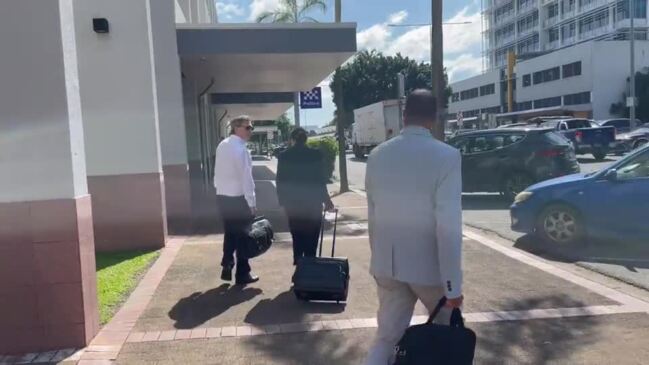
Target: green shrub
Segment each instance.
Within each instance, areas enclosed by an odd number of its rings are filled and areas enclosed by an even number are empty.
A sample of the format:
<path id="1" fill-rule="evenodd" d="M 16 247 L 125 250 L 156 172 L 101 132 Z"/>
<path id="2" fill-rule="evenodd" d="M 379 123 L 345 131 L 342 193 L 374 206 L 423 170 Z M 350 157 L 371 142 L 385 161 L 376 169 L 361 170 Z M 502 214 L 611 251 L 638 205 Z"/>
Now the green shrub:
<path id="1" fill-rule="evenodd" d="M 320 150 L 323 156 L 325 172 L 325 176 L 331 179 L 333 175 L 335 168 L 335 162 L 338 155 L 338 143 L 336 139 L 332 137 L 322 137 L 324 138 L 312 139 L 308 140 L 307 145 L 312 148 Z"/>

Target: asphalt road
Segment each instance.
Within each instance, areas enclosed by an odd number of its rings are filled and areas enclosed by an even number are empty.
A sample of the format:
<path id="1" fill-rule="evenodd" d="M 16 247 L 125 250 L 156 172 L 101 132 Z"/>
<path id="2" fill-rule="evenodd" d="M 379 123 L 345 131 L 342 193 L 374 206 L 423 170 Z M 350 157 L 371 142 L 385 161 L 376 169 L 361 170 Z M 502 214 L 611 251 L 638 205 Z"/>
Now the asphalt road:
<path id="1" fill-rule="evenodd" d="M 626 282 L 649 290 L 649 251 L 645 248 L 620 243 L 604 242 L 595 243 L 579 250 L 551 247 L 541 244 L 531 237 L 510 230 L 509 203 L 505 201 L 497 194 L 464 194 L 463 199 L 463 220 L 466 225 L 488 231 L 515 242 L 516 246 L 550 259 L 566 262 L 572 262 L 587 268 L 622 280 Z M 349 183 L 352 189 L 363 191 L 364 187 L 366 161 L 348 155 L 347 162 Z M 590 155 L 578 156 L 582 173 L 586 173 L 600 170 L 619 159 L 619 157 L 609 156 L 604 162 L 596 162 Z"/>

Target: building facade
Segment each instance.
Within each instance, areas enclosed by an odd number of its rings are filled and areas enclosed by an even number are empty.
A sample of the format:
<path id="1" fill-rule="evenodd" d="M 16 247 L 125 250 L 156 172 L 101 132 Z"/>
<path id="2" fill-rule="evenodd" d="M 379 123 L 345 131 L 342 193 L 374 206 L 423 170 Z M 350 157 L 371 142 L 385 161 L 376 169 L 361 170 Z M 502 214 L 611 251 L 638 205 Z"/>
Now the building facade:
<path id="1" fill-rule="evenodd" d="M 486 114 L 494 114 L 504 121 L 518 120 L 538 114 L 576 115 L 596 119 L 607 119 L 613 117 L 610 112 L 611 104 L 623 101 L 624 95 L 629 93 L 629 74 L 630 54 L 628 41 L 590 41 L 517 62 L 514 67 L 514 78 L 513 103 L 510 111 L 507 94 L 508 85 L 506 69 L 494 69 L 468 79 L 451 84 L 453 93 L 449 101 L 449 120 L 456 120 L 460 113 L 463 118 L 480 117 Z M 638 72 L 649 66 L 649 41 L 637 41 L 635 57 Z"/>
<path id="2" fill-rule="evenodd" d="M 540 52 L 545 52 L 572 46 L 586 41 L 598 39 L 613 39 L 620 40 L 629 39 L 630 17 L 629 0 L 483 0 L 483 27 L 485 62 L 487 69 L 497 69 L 506 65 L 508 52 L 513 52 L 519 57 Z M 647 39 L 648 0 L 635 0 L 635 17 L 636 39 Z"/>

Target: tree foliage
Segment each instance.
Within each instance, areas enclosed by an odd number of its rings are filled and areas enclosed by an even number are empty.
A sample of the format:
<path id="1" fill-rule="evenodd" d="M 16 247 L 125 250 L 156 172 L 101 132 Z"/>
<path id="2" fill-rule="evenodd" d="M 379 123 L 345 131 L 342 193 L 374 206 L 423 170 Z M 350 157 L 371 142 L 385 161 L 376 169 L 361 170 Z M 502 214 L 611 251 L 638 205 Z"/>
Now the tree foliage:
<path id="1" fill-rule="evenodd" d="M 353 60 L 340 68 L 335 72 L 330 87 L 334 96 L 334 102 L 337 108 L 336 118 L 340 117 L 339 111 L 344 111 L 342 116 L 346 128 L 353 123 L 353 110 L 380 101 L 397 98 L 398 88 L 397 73 L 402 72 L 405 76 L 405 82 L 406 94 L 417 88 L 431 88 L 431 70 L 429 64 L 413 60 L 400 54 L 393 56 L 386 56 L 380 52 L 373 50 L 359 52 Z M 342 83 L 342 106 L 338 92 L 338 83 Z M 446 101 L 450 95 L 452 90 L 446 86 Z M 448 85 L 448 80 L 445 72 L 445 85 Z"/>
<path id="2" fill-rule="evenodd" d="M 275 122 L 278 129 L 281 133 L 281 141 L 283 142 L 288 140 L 288 137 L 292 128 L 292 125 L 286 114 L 282 114 L 279 118 L 277 118 Z"/>
<path id="3" fill-rule="evenodd" d="M 637 72 L 635 76 L 635 82 L 636 96 L 638 103 L 636 107 L 636 118 L 645 122 L 649 121 L 649 68 L 645 68 L 642 72 Z M 610 114 L 628 118 L 631 110 L 626 105 L 626 99 L 628 95 L 625 92 L 622 96 L 622 101 L 612 104 L 610 108 Z M 629 78 L 627 78 L 627 83 L 629 82 Z"/>
<path id="4" fill-rule="evenodd" d="M 338 143 L 335 138 L 329 137 L 322 137 L 324 138 L 312 139 L 308 139 L 307 145 L 312 148 L 320 150 L 322 154 L 324 160 L 324 164 L 323 168 L 325 169 L 324 173 L 326 177 L 331 178 L 335 169 L 335 162 L 338 155 Z"/>
<path id="5" fill-rule="evenodd" d="M 318 22 L 317 20 L 307 15 L 310 12 L 314 10 L 319 10 L 324 13 L 327 8 L 326 2 L 322 0 L 279 0 L 279 7 L 273 11 L 267 11 L 259 15 L 256 20 L 259 23 L 263 22 L 282 23 Z"/>

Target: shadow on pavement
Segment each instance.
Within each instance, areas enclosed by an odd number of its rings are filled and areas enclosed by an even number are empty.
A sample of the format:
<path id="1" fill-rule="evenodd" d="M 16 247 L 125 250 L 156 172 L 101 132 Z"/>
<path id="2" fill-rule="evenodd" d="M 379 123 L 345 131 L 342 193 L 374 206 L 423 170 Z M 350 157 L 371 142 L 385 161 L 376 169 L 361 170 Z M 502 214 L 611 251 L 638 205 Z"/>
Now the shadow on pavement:
<path id="1" fill-rule="evenodd" d="M 275 173 L 266 166 L 257 165 L 253 165 L 252 169 L 253 179 L 253 180 L 257 181 L 258 180 L 274 180 L 277 178 L 276 177 Z"/>
<path id="2" fill-rule="evenodd" d="M 462 199 L 462 206 L 463 210 L 509 210 L 511 203 L 503 197 L 498 194 L 463 194 Z"/>
<path id="3" fill-rule="evenodd" d="M 345 312 L 345 304 L 309 302 L 304 302 L 297 300 L 293 292 L 289 290 L 278 295 L 272 299 L 264 299 L 257 303 L 249 312 L 246 316 L 244 321 L 249 324 L 259 326 L 284 323 L 297 323 L 302 322 L 306 318 L 308 314 L 333 314 Z"/>
<path id="4" fill-rule="evenodd" d="M 170 318 L 176 321 L 174 327 L 178 329 L 192 329 L 197 327 L 237 305 L 250 300 L 262 293 L 262 289 L 237 286 L 231 286 L 228 284 L 224 284 L 216 288 L 203 292 L 196 292 L 187 297 L 180 299 L 173 307 L 168 314 Z"/>
<path id="5" fill-rule="evenodd" d="M 480 364 L 513 364 L 517 363 L 536 364 L 560 363 L 577 348 L 581 349 L 586 348 L 598 342 L 603 335 L 598 328 L 600 321 L 597 316 L 586 317 L 555 319 L 546 319 L 492 323 L 479 326 L 476 358 L 480 360 Z M 546 307 L 556 308 L 575 307 L 574 299 L 564 295 L 555 296 L 510 303 L 513 307 L 527 308 Z M 585 302 L 578 306 L 586 306 Z"/>
<path id="6" fill-rule="evenodd" d="M 637 272 L 638 268 L 645 269 L 649 268 L 649 252 L 644 245 L 623 244 L 610 242 L 591 242 L 587 245 L 569 246 L 562 246 L 545 244 L 532 235 L 526 235 L 517 240 L 513 246 L 549 260 L 571 263 L 578 262 L 610 264 L 625 267 L 628 271 Z"/>

